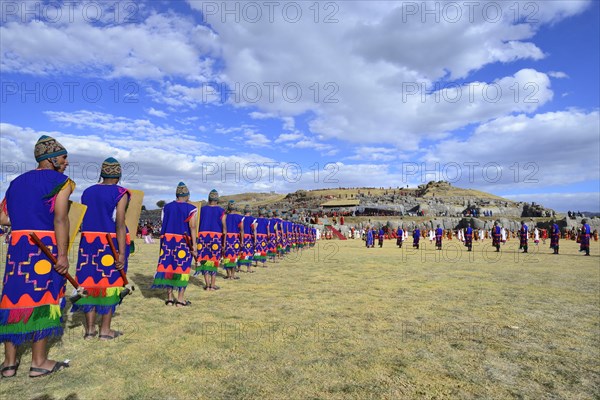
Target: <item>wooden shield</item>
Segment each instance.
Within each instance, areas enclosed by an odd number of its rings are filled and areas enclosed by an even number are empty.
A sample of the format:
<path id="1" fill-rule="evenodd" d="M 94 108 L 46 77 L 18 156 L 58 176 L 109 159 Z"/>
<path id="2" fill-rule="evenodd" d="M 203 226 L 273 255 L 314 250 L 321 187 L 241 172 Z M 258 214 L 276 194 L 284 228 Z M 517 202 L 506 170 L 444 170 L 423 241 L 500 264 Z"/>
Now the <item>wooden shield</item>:
<path id="1" fill-rule="evenodd" d="M 77 202 L 69 201 L 69 210 L 68 215 L 70 227 L 69 238 L 69 242 L 68 249 L 70 250 L 72 246 L 75 239 L 79 232 L 81 224 L 87 209 L 87 206 Z"/>
<path id="2" fill-rule="evenodd" d="M 189 201 L 189 203 L 197 207 L 196 220 L 196 227 L 197 231 L 199 227 L 200 214 L 201 208 L 203 204 L 203 202 L 201 201 Z"/>
<path id="3" fill-rule="evenodd" d="M 136 237 L 141 211 L 141 209 L 144 197 L 144 192 L 139 190 L 134 190 L 128 189 L 131 194 L 130 200 L 125 215 L 126 225 L 130 234 L 132 238 Z"/>

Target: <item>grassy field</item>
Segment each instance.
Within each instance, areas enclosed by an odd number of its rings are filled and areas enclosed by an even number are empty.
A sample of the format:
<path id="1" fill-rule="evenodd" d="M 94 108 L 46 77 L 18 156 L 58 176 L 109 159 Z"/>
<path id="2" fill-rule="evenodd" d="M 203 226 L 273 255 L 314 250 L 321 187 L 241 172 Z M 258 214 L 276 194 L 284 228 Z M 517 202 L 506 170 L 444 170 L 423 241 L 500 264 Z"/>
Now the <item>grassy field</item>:
<path id="1" fill-rule="evenodd" d="M 534 247 L 527 257 L 517 252 L 517 242 L 509 241 L 499 254 L 493 253 L 489 242 L 476 244 L 472 253 L 465 252 L 455 241 L 445 242 L 445 250 L 437 253 L 427 241 L 425 250 L 397 249 L 392 241 L 386 241 L 383 248 L 366 249 L 361 241 L 320 241 L 317 246 L 250 274 L 242 273 L 239 281 L 220 280 L 221 291 L 204 292 L 198 278 L 192 278 L 187 294 L 193 306 L 179 309 L 164 306 L 164 291 L 150 290 L 159 245 L 146 245 L 137 240 L 138 251 L 130 260 L 130 279 L 138 289 L 120 307 L 113 326 L 126 334 L 113 342 L 83 341 L 82 317 L 69 315 L 63 339 L 53 344 L 50 355 L 53 359 L 71 359 L 71 368 L 40 380 L 27 379 L 30 351 L 22 348 L 22 365 L 17 377 L 0 381 L 0 399 L 449 399 L 511 399 L 600 399 L 600 304 L 600 263 L 598 242 L 592 242 L 592 257 L 582 257 L 574 242 L 561 241 L 561 256 L 553 256 L 547 246 Z"/>

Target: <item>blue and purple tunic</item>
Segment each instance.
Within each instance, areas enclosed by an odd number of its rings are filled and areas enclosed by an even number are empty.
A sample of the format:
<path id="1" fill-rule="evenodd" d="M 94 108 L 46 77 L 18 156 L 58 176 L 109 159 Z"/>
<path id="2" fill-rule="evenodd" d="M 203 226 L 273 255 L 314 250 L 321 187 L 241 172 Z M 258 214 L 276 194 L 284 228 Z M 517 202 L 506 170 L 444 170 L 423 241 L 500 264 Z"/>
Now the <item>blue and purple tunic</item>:
<path id="1" fill-rule="evenodd" d="M 528 244 L 528 235 L 529 237 L 528 229 L 527 225 L 522 225 L 519 232 L 520 232 L 520 247 L 518 248 L 523 248 L 527 246 Z"/>
<path id="2" fill-rule="evenodd" d="M 169 288 L 182 290 L 186 288 L 188 284 L 193 260 L 194 259 L 189 246 L 187 242 L 186 237 L 191 241 L 192 235 L 190 231 L 189 223 L 192 219 L 196 218 L 197 210 L 196 206 L 187 202 L 173 201 L 163 207 L 162 214 L 162 221 L 160 243 L 160 250 L 157 268 L 154 278 L 152 288 Z"/>
<path id="3" fill-rule="evenodd" d="M 370 229 L 367 230 L 366 239 L 366 247 L 370 247 L 374 246 L 374 230 Z"/>
<path id="4" fill-rule="evenodd" d="M 580 243 L 580 251 L 587 250 L 589 250 L 590 244 L 591 233 L 591 229 L 590 225 L 586 223 L 582 226 L 581 230 Z"/>
<path id="5" fill-rule="evenodd" d="M 238 259 L 242 251 L 241 244 L 241 231 L 243 228 L 243 222 L 244 218 L 242 215 L 229 213 L 226 217 L 226 223 L 227 231 L 223 263 L 224 263 L 224 268 L 233 268 L 237 267 Z"/>
<path id="6" fill-rule="evenodd" d="M 116 235 L 116 224 L 113 216 L 118 203 L 125 196 L 130 196 L 129 190 L 117 185 L 96 184 L 86 189 L 83 193 L 81 199 L 82 203 L 88 207 L 81 226 L 81 238 L 79 247 L 76 274 L 76 281 L 88 291 L 89 295 L 79 300 L 73 305 L 71 312 L 83 311 L 87 313 L 94 311 L 100 314 L 113 313 L 120 301 L 120 295 L 124 283 L 119 271 L 115 267 L 116 261 L 105 235 L 110 234 L 114 247 L 119 251 Z M 127 232 L 124 271 L 127 272 L 130 238 Z"/>
<path id="7" fill-rule="evenodd" d="M 551 226 L 550 233 L 551 240 L 550 244 L 550 248 L 557 248 L 559 245 L 560 234 L 560 230 L 559 226 L 556 223 Z"/>
<path id="8" fill-rule="evenodd" d="M 396 239 L 397 237 L 396 245 L 402 245 L 402 244 L 404 240 L 404 233 L 402 229 L 400 228 L 398 228 L 396 232 Z"/>
<path id="9" fill-rule="evenodd" d="M 499 246 L 501 241 L 501 230 L 500 226 L 496 226 L 492 227 L 492 245 L 495 246 Z"/>
<path id="10" fill-rule="evenodd" d="M 435 235 L 436 247 L 441 247 L 442 245 L 443 233 L 443 229 L 441 228 L 437 228 L 435 232 Z"/>
<path id="11" fill-rule="evenodd" d="M 470 247 L 468 246 L 472 246 L 473 234 L 473 230 L 471 227 L 467 227 L 465 231 L 465 246 Z"/>
<path id="12" fill-rule="evenodd" d="M 222 256 L 223 224 L 222 220 L 225 213 L 224 209 L 218 206 L 205 205 L 201 209 L 200 215 L 199 230 L 197 240 L 198 253 L 199 253 L 200 266 L 196 268 L 196 274 L 201 273 L 216 273 Z"/>
<path id="13" fill-rule="evenodd" d="M 53 170 L 32 170 L 21 175 L 12 181 L 1 204 L 2 209 L 10 217 L 12 229 L 11 239 L 8 246 L 0 305 L 0 342 L 10 342 L 16 346 L 29 341 L 38 341 L 48 337 L 63 335 L 63 328 L 61 324 L 61 310 L 64 306 L 65 278 L 56 271 L 48 258 L 29 238 L 29 234 L 34 232 L 56 257 L 58 253 L 54 227 L 54 205 L 59 191 L 69 188 L 73 191 L 75 184 L 65 175 Z"/>
<path id="14" fill-rule="evenodd" d="M 256 261 L 260 261 L 264 264 L 267 260 L 268 242 L 268 226 L 269 220 L 265 218 L 260 217 L 256 219 L 256 236 L 255 251 L 253 259 Z"/>
<path id="15" fill-rule="evenodd" d="M 269 231 L 267 247 L 267 257 L 273 258 L 277 255 L 278 245 L 278 222 L 277 218 L 268 219 L 268 225 Z"/>
<path id="16" fill-rule="evenodd" d="M 419 244 L 421 234 L 420 229 L 416 228 L 413 232 L 413 247 L 417 247 Z"/>
<path id="17" fill-rule="evenodd" d="M 248 265 L 252 263 L 255 252 L 255 240 L 256 218 L 249 215 L 245 215 L 243 220 L 243 224 L 244 240 L 242 248 L 242 252 L 238 261 L 238 264 L 243 265 Z"/>

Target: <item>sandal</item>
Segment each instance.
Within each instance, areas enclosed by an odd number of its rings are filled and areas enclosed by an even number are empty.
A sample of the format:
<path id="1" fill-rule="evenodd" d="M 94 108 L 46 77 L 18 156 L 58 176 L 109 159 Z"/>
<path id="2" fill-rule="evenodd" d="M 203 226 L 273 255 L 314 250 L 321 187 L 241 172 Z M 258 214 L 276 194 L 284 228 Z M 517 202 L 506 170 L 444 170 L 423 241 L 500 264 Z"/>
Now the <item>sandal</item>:
<path id="1" fill-rule="evenodd" d="M 175 301 L 173 300 L 166 300 L 165 303 L 166 306 L 175 304 Z"/>
<path id="2" fill-rule="evenodd" d="M 1 378 L 12 378 L 16 376 L 20 364 L 19 360 L 15 365 L 3 367 L 0 371 Z M 7 375 L 3 374 L 8 371 L 14 371 L 14 374 L 12 375 Z"/>
<path id="3" fill-rule="evenodd" d="M 30 372 L 39 372 L 42 374 L 37 375 L 33 375 L 29 374 L 30 379 L 31 378 L 36 378 L 48 375 L 69 367 L 69 360 L 65 360 L 64 362 L 56 362 L 53 368 L 49 370 L 47 369 L 32 367 L 30 368 Z"/>
<path id="4" fill-rule="evenodd" d="M 186 302 L 181 302 L 177 301 L 176 304 L 178 306 L 190 306 L 192 303 L 188 300 L 184 301 Z"/>
<path id="5" fill-rule="evenodd" d="M 92 333 L 85 333 L 83 338 L 85 339 L 92 338 L 98 335 L 98 332 L 96 331 Z"/>
<path id="6" fill-rule="evenodd" d="M 118 331 L 114 331 L 113 335 L 99 335 L 99 339 L 104 340 L 112 340 L 119 337 L 123 335 L 123 332 Z"/>

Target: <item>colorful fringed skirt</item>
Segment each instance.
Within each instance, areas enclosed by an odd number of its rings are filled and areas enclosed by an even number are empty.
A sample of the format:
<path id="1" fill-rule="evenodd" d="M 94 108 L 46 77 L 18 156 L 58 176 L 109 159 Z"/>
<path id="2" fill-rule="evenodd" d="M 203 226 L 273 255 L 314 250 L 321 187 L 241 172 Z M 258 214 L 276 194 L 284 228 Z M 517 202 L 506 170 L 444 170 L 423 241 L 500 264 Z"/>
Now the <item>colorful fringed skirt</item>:
<path id="1" fill-rule="evenodd" d="M 260 262 L 265 263 L 267 259 L 268 239 L 267 234 L 263 234 L 257 233 L 257 240 L 254 254 L 253 259 Z"/>
<path id="2" fill-rule="evenodd" d="M 242 247 L 242 251 L 238 260 L 238 265 L 251 265 L 253 260 L 254 250 L 254 238 L 252 234 L 244 234 L 244 242 Z"/>
<path id="3" fill-rule="evenodd" d="M 38 341 L 47 337 L 62 336 L 63 330 L 61 323 L 61 311 L 65 304 L 64 298 L 66 281 L 64 277 L 57 273 L 49 260 L 36 245 L 31 242 L 27 235 L 32 231 L 13 231 L 7 252 L 6 265 L 3 283 L 3 288 L 0 303 L 0 342 L 10 342 L 17 345 L 30 341 Z M 55 256 L 57 255 L 56 242 L 54 231 L 34 231 Z"/>
<path id="4" fill-rule="evenodd" d="M 115 267 L 116 262 L 106 237 L 107 232 L 82 232 L 81 237 L 76 274 L 76 279 L 79 284 L 86 289 L 89 295 L 79 300 L 73 305 L 71 312 L 95 312 L 102 315 L 113 313 L 120 302 L 120 297 L 124 283 L 120 273 Z M 130 240 L 129 233 L 126 237 L 126 249 L 124 271 L 127 272 Z M 111 233 L 113 245 L 118 252 L 118 245 L 115 233 Z"/>
<path id="5" fill-rule="evenodd" d="M 199 266 L 195 268 L 195 274 L 204 273 L 216 273 L 219 266 L 222 253 L 222 233 L 212 232 L 199 232 L 197 240 L 197 245 L 200 263 Z"/>
<path id="6" fill-rule="evenodd" d="M 225 268 L 233 268 L 237 267 L 238 258 L 241 251 L 240 233 L 227 233 L 226 238 L 226 245 L 224 253 L 223 266 Z"/>
<path id="7" fill-rule="evenodd" d="M 193 258 L 184 236 L 184 235 L 165 233 L 160 237 L 160 250 L 158 264 L 153 283 L 152 288 L 168 288 L 181 290 L 187 287 L 189 280 Z"/>

